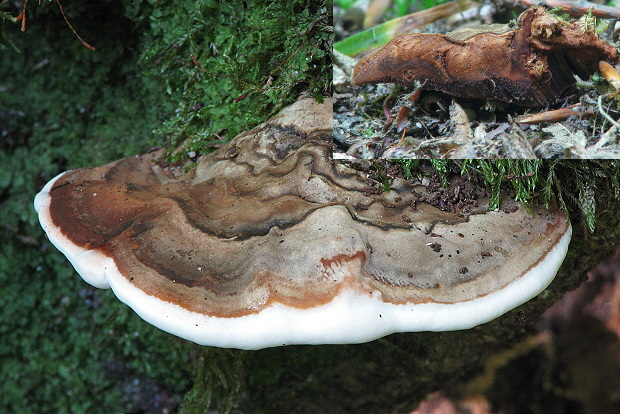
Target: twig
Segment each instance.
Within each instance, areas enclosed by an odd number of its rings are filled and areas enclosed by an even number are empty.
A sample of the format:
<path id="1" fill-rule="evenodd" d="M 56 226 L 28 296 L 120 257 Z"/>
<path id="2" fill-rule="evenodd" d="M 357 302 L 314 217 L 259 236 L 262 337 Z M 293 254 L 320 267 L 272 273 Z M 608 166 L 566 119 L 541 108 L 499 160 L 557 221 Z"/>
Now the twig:
<path id="1" fill-rule="evenodd" d="M 470 8 L 477 4 L 472 0 L 455 0 L 432 8 L 400 17 L 383 23 L 335 43 L 333 48 L 349 56 L 355 56 L 364 51 L 383 45 L 397 35 L 405 33 L 410 33 L 416 29 L 427 25 L 439 19 L 447 17 Z"/>
<path id="2" fill-rule="evenodd" d="M 93 51 L 97 50 L 96 49 L 96 48 L 89 44 L 85 41 L 82 38 L 73 27 L 69 21 L 65 13 L 62 5 L 60 2 L 60 0 L 56 0 L 56 2 L 66 23 L 70 28 L 78 39 L 80 40 L 83 45 Z"/>
<path id="3" fill-rule="evenodd" d="M 561 122 L 566 120 L 572 116 L 578 116 L 580 119 L 593 116 L 595 112 L 587 110 L 583 111 L 581 109 L 581 104 L 576 104 L 569 107 L 539 113 L 520 116 L 515 119 L 515 122 L 522 124 L 535 124 L 542 123 Z"/>
<path id="4" fill-rule="evenodd" d="M 290 55 L 279 65 L 268 75 L 259 83 L 262 83 L 266 81 L 277 71 L 293 57 L 301 48 L 306 42 L 309 39 L 305 39 L 297 48 L 294 52 Z"/>
<path id="5" fill-rule="evenodd" d="M 591 11 L 592 15 L 601 18 L 611 19 L 620 18 L 620 8 L 603 5 L 586 1 L 577 1 L 579 2 L 563 0 L 503 0 L 503 3 L 515 7 L 527 8 L 542 5 L 548 8 L 557 8 L 573 17 L 579 17 Z"/>
<path id="6" fill-rule="evenodd" d="M 610 142 L 613 141 L 613 137 L 617 135 L 618 129 L 614 124 L 609 130 L 605 132 L 599 140 L 593 145 L 586 149 L 586 152 L 591 154 L 595 153 Z"/>
<path id="7" fill-rule="evenodd" d="M 601 94 L 598 98 L 598 108 L 600 113 L 613 125 L 618 129 L 620 129 L 620 124 L 613 119 L 610 115 L 606 113 L 602 106 L 602 96 Z"/>
<path id="8" fill-rule="evenodd" d="M 445 18 L 468 9 L 476 5 L 476 1 L 464 0 L 458 0 L 442 4 L 431 8 L 407 15 L 393 21 L 397 21 L 401 24 L 395 29 L 395 35 L 409 33 L 434 22 L 440 19 Z"/>
<path id="9" fill-rule="evenodd" d="M 613 140 L 613 138 L 617 133 L 620 129 L 620 124 L 613 119 L 609 114 L 604 111 L 602 104 L 602 94 L 598 98 L 598 106 L 599 112 L 613 125 L 608 131 L 604 133 L 600 139 L 593 145 L 587 151 L 597 151 L 608 143 Z"/>
<path id="10" fill-rule="evenodd" d="M 25 0 L 23 6 L 22 10 L 18 16 L 14 18 L 15 22 L 17 22 L 21 21 L 21 31 L 25 31 L 26 29 L 26 19 L 27 21 L 26 14 L 26 10 L 28 2 L 28 0 Z"/>
<path id="11" fill-rule="evenodd" d="M 614 67 L 608 63 L 604 61 L 599 61 L 599 69 L 601 73 L 605 78 L 616 90 L 620 90 L 620 75 Z"/>
<path id="12" fill-rule="evenodd" d="M 64 11 L 64 9 L 60 1 L 61 0 L 55 0 L 66 23 L 75 35 L 81 42 L 84 46 L 93 51 L 97 49 L 91 45 L 84 40 L 77 32 L 71 24 L 68 19 Z M 28 3 L 28 0 L 25 0 L 23 6 L 22 10 L 18 16 L 14 18 L 15 22 L 21 21 L 21 31 L 25 31 L 26 29 L 27 14 L 26 11 Z M 39 1 L 39 6 L 41 3 Z"/>

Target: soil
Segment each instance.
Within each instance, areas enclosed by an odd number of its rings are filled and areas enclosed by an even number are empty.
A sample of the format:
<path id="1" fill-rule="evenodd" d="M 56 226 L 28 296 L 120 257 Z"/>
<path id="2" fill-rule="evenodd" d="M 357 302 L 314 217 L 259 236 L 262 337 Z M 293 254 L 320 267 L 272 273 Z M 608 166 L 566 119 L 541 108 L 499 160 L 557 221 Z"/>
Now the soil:
<path id="1" fill-rule="evenodd" d="M 413 203 L 425 202 L 444 211 L 465 214 L 478 207 L 478 202 L 484 200 L 488 202 L 489 192 L 482 187 L 474 175 L 461 176 L 455 173 L 450 175 L 445 186 L 440 176 L 434 168 L 422 164 L 421 169 L 424 176 L 420 181 L 425 191 L 414 191 Z M 397 179 L 407 180 L 405 172 L 400 164 L 385 160 L 375 160 L 370 162 L 366 161 L 343 161 L 356 170 L 364 172 L 370 180 L 375 180 L 380 183 Z M 513 211 L 512 194 L 506 198 L 503 208 L 507 209 L 507 212 Z M 381 193 L 381 188 L 368 186 L 367 193 Z"/>

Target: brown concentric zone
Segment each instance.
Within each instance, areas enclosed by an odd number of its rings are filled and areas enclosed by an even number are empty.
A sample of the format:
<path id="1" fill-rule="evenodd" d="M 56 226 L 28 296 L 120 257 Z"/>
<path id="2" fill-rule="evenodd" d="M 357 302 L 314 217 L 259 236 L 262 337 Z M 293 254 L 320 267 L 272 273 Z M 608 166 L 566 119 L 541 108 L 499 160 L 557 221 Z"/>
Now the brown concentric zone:
<path id="1" fill-rule="evenodd" d="M 344 291 L 373 296 L 394 304 L 430 302 L 455 303 L 486 295 L 509 284 L 541 260 L 568 229 L 561 213 L 538 208 L 531 216 L 522 207 L 511 213 L 487 211 L 485 200 L 477 200 L 449 213 L 419 201 L 421 196 L 432 197 L 419 182 L 396 181 L 391 191 L 379 194 L 368 191 L 369 180 L 359 172 L 330 160 L 331 132 L 329 119 L 319 118 L 311 125 L 277 119 L 242 135 L 200 161 L 198 166 L 185 175 L 157 164 L 159 153 L 127 158 L 100 168 L 74 170 L 61 176 L 51 190 L 50 219 L 71 242 L 87 250 L 93 249 L 113 259 L 120 274 L 145 293 L 195 312 L 218 317 L 234 317 L 256 313 L 276 302 L 300 309 L 324 305 Z"/>

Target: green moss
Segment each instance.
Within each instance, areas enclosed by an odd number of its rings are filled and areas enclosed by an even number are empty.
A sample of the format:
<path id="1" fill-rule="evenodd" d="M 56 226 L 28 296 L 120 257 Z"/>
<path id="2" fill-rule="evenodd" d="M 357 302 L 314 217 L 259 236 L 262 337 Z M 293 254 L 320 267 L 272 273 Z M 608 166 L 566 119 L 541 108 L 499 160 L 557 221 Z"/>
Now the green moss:
<path id="1" fill-rule="evenodd" d="M 404 169 L 406 178 L 423 172 L 421 166 L 428 162 L 440 176 L 445 184 L 450 174 L 473 175 L 491 194 L 490 209 L 499 209 L 502 196 L 508 196 L 527 205 L 534 202 L 546 205 L 554 204 L 560 207 L 574 221 L 578 221 L 591 232 L 595 231 L 598 216 L 596 194 L 617 198 L 620 194 L 620 163 L 615 160 L 606 161 L 588 160 L 583 161 L 565 160 L 464 160 L 460 161 L 438 160 L 398 160 L 397 163 Z"/>
<path id="2" fill-rule="evenodd" d="M 213 12 L 216 2 L 116 1 L 65 3 L 65 12 L 80 35 L 97 48 L 96 53 L 84 48 L 64 22 L 55 2 L 30 2 L 27 32 L 5 19 L 0 22 L 0 215 L 0 306 L 1 412 L 126 412 L 138 409 L 123 398 L 122 381 L 111 378 L 105 368 L 119 360 L 135 378 L 147 377 L 179 396 L 191 389 L 183 408 L 187 412 L 205 411 L 207 404 L 226 412 L 236 405 L 248 412 L 403 412 L 439 385 L 451 386 L 480 368 L 486 355 L 516 341 L 532 330 L 536 314 L 577 284 L 586 271 L 612 250 L 619 238 L 618 163 L 544 164 L 538 167 L 535 190 L 529 188 L 529 167 L 468 166 L 468 171 L 483 176 L 482 167 L 499 191 L 499 199 L 512 191 L 522 191 L 522 199 L 560 195 L 577 223 L 581 212 L 597 221 L 593 233 L 577 225 L 569 257 L 551 289 L 536 300 L 487 325 L 462 332 L 399 334 L 362 345 L 285 347 L 253 352 L 212 351 L 163 333 L 140 319 L 109 292 L 89 288 L 45 238 L 32 208 L 32 198 L 49 179 L 64 169 L 103 164 L 121 157 L 143 152 L 155 145 L 184 143 L 184 151 L 207 151 L 216 133 L 226 140 L 292 100 L 300 90 L 327 91 L 332 76 L 327 54 L 330 3 L 286 2 L 262 3 L 265 7 L 232 6 L 224 2 L 221 16 Z M 19 13 L 7 1 L 0 1 L 0 8 L 7 16 Z M 249 25 L 243 32 L 232 33 L 228 20 Z M 506 179 L 511 173 L 522 178 L 522 190 Z M 199 70 L 190 57 L 193 52 L 203 68 L 218 75 Z M 416 175 L 417 162 L 410 161 L 405 171 Z M 274 78 L 268 92 L 261 81 L 270 75 Z M 276 10 L 289 13 L 280 20 L 272 18 Z M 526 323 L 517 323 L 517 313 L 525 315 Z M 236 34 L 237 42 L 225 38 L 224 34 Z M 263 25 L 257 9 L 266 12 Z M 233 101 L 248 92 L 246 99 Z M 299 10 L 301 18 L 290 17 Z M 448 172 L 454 164 L 445 163 Z"/>
<path id="3" fill-rule="evenodd" d="M 186 395 L 181 408 L 181 413 L 204 413 L 211 409 L 216 409 L 218 413 L 227 414 L 237 407 L 245 377 L 243 361 L 246 353 L 238 350 L 211 348 L 206 348 L 201 352 L 194 353 L 195 381 L 192 388 Z"/>
<path id="4" fill-rule="evenodd" d="M 125 383 L 152 381 L 178 403 L 191 384 L 198 346 L 166 334 L 144 322 L 110 293 L 88 287 L 45 238 L 32 207 L 32 199 L 47 181 L 65 169 L 99 165 L 168 144 L 171 149 L 184 142 L 184 151 L 178 151 L 177 160 L 183 161 L 187 151 L 208 152 L 211 142 L 228 139 L 262 121 L 306 91 L 318 97 L 328 94 L 331 83 L 331 4 L 326 1 L 269 2 L 169 1 L 141 0 L 133 1 L 63 2 L 64 12 L 78 34 L 98 50 L 87 50 L 67 25 L 55 1 L 28 2 L 26 32 L 11 20 L 20 13 L 22 6 L 0 0 L 0 214 L 2 218 L 0 254 L 0 315 L 1 412 L 131 412 L 145 409 L 126 397 Z M 224 394 L 223 377 L 214 375 L 214 399 Z M 123 366 L 123 379 L 110 375 L 110 366 Z M 211 373 L 218 366 L 206 361 Z M 192 62 L 193 53 L 203 70 Z"/>
<path id="5" fill-rule="evenodd" d="M 153 47 L 146 49 L 141 58 L 149 75 L 164 79 L 166 90 L 180 98 L 175 110 L 175 116 L 168 119 L 157 131 L 169 137 L 170 162 L 186 161 L 189 151 L 198 155 L 210 151 L 220 143 L 227 141 L 241 132 L 252 128 L 295 100 L 302 91 L 310 91 L 318 100 L 328 94 L 331 86 L 330 34 L 331 18 L 331 4 L 326 1 L 295 1 L 285 2 L 263 1 L 248 3 L 186 0 L 174 3 L 174 8 L 164 9 L 158 6 L 149 17 L 149 31 Z M 171 19 L 177 30 L 168 33 L 162 27 L 170 24 Z M 185 151 L 177 151 L 180 144 Z"/>

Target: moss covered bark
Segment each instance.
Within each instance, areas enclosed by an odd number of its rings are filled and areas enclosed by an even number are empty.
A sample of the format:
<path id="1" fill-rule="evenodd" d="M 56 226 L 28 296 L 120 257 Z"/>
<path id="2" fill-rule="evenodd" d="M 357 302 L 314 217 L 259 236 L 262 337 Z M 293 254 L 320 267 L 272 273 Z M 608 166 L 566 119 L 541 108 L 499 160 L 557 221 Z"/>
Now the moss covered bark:
<path id="1" fill-rule="evenodd" d="M 263 120 L 305 91 L 318 97 L 328 93 L 332 73 L 329 60 L 331 2 L 319 1 L 164 1 L 146 0 L 132 1 L 62 2 L 64 13 L 78 34 L 97 51 L 85 48 L 66 23 L 56 1 L 28 2 L 25 33 L 11 18 L 21 12 L 23 3 L 0 0 L 0 241 L 0 364 L 0 412 L 138 412 L 176 409 L 193 380 L 192 353 L 198 347 L 148 326 L 109 292 L 89 288 L 45 238 L 32 207 L 32 199 L 48 180 L 66 169 L 103 164 L 159 146 L 178 148 L 172 161 L 186 161 Z"/>

